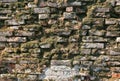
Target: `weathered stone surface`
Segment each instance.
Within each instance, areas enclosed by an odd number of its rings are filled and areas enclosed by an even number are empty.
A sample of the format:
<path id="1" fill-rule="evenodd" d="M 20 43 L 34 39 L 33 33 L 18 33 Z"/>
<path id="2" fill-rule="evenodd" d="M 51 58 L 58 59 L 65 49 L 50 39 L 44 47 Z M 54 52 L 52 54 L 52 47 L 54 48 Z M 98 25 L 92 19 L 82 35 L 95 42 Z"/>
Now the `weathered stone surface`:
<path id="1" fill-rule="evenodd" d="M 82 29 L 89 29 L 92 28 L 88 25 L 84 25 L 83 24 Z"/>
<path id="2" fill-rule="evenodd" d="M 120 55 L 120 48 L 115 48 L 117 49 L 111 49 L 110 51 L 110 55 Z"/>
<path id="3" fill-rule="evenodd" d="M 17 43 L 22 42 L 26 42 L 27 41 L 26 37 L 12 37 L 10 38 L 6 41 L 11 42 L 19 42 Z"/>
<path id="4" fill-rule="evenodd" d="M 104 48 L 104 43 L 83 43 L 81 47 L 82 48 Z"/>
<path id="5" fill-rule="evenodd" d="M 48 19 L 49 18 L 49 14 L 39 14 L 39 19 Z"/>
<path id="6" fill-rule="evenodd" d="M 116 37 L 120 36 L 120 32 L 114 31 L 107 31 L 106 36 L 109 37 Z"/>
<path id="7" fill-rule="evenodd" d="M 119 60 L 120 58 L 120 38 L 119 40 L 120 34 L 120 9 L 119 4 L 120 0 L 63 0 L 1 0 L 0 3 L 0 78 L 4 78 L 6 79 L 3 81 L 7 81 L 11 80 L 6 78 L 15 78 L 10 81 L 42 81 L 47 79 L 50 80 L 52 79 L 56 81 L 111 81 L 115 81 L 108 78 L 115 77 L 120 78 L 118 74 L 113 74 L 120 71 L 120 69 L 115 68 L 120 66 Z"/>
<path id="8" fill-rule="evenodd" d="M 91 54 L 91 49 L 81 49 L 80 52 L 82 54 Z"/>
<path id="9" fill-rule="evenodd" d="M 81 2 L 75 1 L 76 2 L 72 2 L 71 5 L 72 6 L 81 6 L 83 4 Z"/>
<path id="10" fill-rule="evenodd" d="M 72 12 L 73 11 L 73 7 L 67 7 L 66 10 L 66 12 Z"/>
<path id="11" fill-rule="evenodd" d="M 108 25 L 112 25 L 116 24 L 117 20 L 116 22 L 116 19 L 112 18 L 108 19 L 105 19 L 105 24 Z"/>
<path id="12" fill-rule="evenodd" d="M 16 2 L 19 0 L 1 0 L 1 2 L 5 3 L 9 3 Z"/>
<path id="13" fill-rule="evenodd" d="M 64 12 L 63 15 L 64 18 L 67 19 L 75 19 L 76 18 L 76 14 L 73 12 Z"/>
<path id="14" fill-rule="evenodd" d="M 6 20 L 7 25 L 20 25 L 25 24 L 24 20 L 20 20 L 20 21 L 13 19 L 11 20 Z"/>
<path id="15" fill-rule="evenodd" d="M 89 30 L 89 34 L 91 35 L 98 36 L 104 36 L 106 31 L 105 30 L 101 30 L 91 29 L 93 30 Z"/>
<path id="16" fill-rule="evenodd" d="M 22 31 L 16 31 L 14 35 L 17 36 L 34 36 L 34 32 Z"/>
<path id="17" fill-rule="evenodd" d="M 3 14 L 12 13 L 12 11 L 8 9 L 4 9 L 6 10 L 3 9 L 1 11 L 0 9 L 0 13 Z"/>
<path id="18" fill-rule="evenodd" d="M 44 7 L 46 8 L 34 8 L 34 13 L 45 14 L 51 13 L 50 12 L 50 8 L 48 7 Z"/>
<path id="19" fill-rule="evenodd" d="M 99 7 L 95 9 L 95 12 L 100 12 L 105 13 L 110 12 L 110 8 Z"/>
<path id="20" fill-rule="evenodd" d="M 11 31 L 6 31 L 8 30 L 2 31 L 4 30 L 1 31 L 0 32 L 0 36 L 12 36 L 13 34 L 13 32 Z"/>
<path id="21" fill-rule="evenodd" d="M 117 37 L 116 40 L 116 42 L 120 42 L 120 37 Z"/>
<path id="22" fill-rule="evenodd" d="M 50 7 L 56 7 L 54 8 L 58 7 L 57 3 L 49 2 L 46 4 Z"/>
<path id="23" fill-rule="evenodd" d="M 92 36 L 84 36 L 82 39 L 83 42 L 107 42 L 107 39 L 102 37 Z"/>
<path id="24" fill-rule="evenodd" d="M 0 36 L 0 42 L 6 42 L 7 40 L 7 38 L 2 36 Z"/>
<path id="25" fill-rule="evenodd" d="M 51 48 L 52 45 L 48 43 L 46 43 L 39 46 L 44 49 L 48 49 Z"/>

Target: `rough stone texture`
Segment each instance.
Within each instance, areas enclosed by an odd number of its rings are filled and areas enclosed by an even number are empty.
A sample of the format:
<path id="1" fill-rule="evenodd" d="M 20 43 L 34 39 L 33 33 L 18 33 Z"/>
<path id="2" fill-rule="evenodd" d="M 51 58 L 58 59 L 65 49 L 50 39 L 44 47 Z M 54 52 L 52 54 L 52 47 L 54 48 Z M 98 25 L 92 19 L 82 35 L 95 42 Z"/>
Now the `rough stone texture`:
<path id="1" fill-rule="evenodd" d="M 119 81 L 120 75 L 120 17 L 120 0 L 0 0 L 0 81 L 59 81 Z"/>

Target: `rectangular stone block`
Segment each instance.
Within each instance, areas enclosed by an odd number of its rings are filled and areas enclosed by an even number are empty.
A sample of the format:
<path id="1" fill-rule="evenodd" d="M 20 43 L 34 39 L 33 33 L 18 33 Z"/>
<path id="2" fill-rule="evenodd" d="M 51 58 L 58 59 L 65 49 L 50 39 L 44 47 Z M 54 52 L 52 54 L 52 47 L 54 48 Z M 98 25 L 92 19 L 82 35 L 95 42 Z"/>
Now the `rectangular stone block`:
<path id="1" fill-rule="evenodd" d="M 104 43 L 82 43 L 81 49 L 82 48 L 104 48 Z"/>
<path id="2" fill-rule="evenodd" d="M 83 42 L 107 42 L 107 38 L 100 37 L 94 36 L 84 36 L 82 39 Z"/>
<path id="3" fill-rule="evenodd" d="M 49 14 L 39 14 L 39 19 L 48 19 L 49 18 Z"/>
<path id="4" fill-rule="evenodd" d="M 12 31 L 8 31 L 4 30 L 5 31 L 0 31 L 0 36 L 12 36 L 13 34 L 13 32 Z"/>
<path id="5" fill-rule="evenodd" d="M 26 37 L 12 37 L 8 39 L 7 42 L 18 42 L 18 43 L 22 42 L 26 42 L 27 41 Z"/>
<path id="6" fill-rule="evenodd" d="M 76 18 L 76 14 L 73 12 L 64 12 L 63 15 L 64 18 L 67 19 L 75 19 Z"/>
<path id="7" fill-rule="evenodd" d="M 108 25 L 113 25 L 117 23 L 117 20 L 113 18 L 109 18 L 111 19 L 105 19 L 105 24 Z"/>
<path id="8" fill-rule="evenodd" d="M 46 44 L 41 44 L 40 47 L 44 49 L 48 49 L 51 48 L 52 45 L 48 43 L 44 43 Z"/>
<path id="9" fill-rule="evenodd" d="M 55 66 L 60 65 L 70 66 L 71 65 L 71 61 L 69 60 L 51 60 L 51 66 Z"/>
<path id="10" fill-rule="evenodd" d="M 88 25 L 84 25 L 83 24 L 82 29 L 89 29 L 92 28 Z"/>
<path id="11" fill-rule="evenodd" d="M 0 43 L 0 49 L 6 47 L 6 43 Z"/>
<path id="12" fill-rule="evenodd" d="M 115 48 L 117 49 L 111 49 L 110 51 L 110 55 L 120 55 L 120 48 Z"/>
<path id="13" fill-rule="evenodd" d="M 91 54 L 91 49 L 80 49 L 80 53 L 83 54 Z"/>
<path id="14" fill-rule="evenodd" d="M 7 40 L 7 38 L 3 36 L 0 36 L 0 42 L 6 42 Z"/>
<path id="15" fill-rule="evenodd" d="M 15 31 L 15 34 L 13 35 L 18 36 L 33 36 L 34 34 L 34 32 L 24 31 Z"/>
<path id="16" fill-rule="evenodd" d="M 3 14 L 8 14 L 12 13 L 12 11 L 8 9 L 2 9 L 1 11 L 0 9 L 0 13 Z"/>
<path id="17" fill-rule="evenodd" d="M 104 13 L 110 12 L 110 8 L 99 7 L 95 9 L 95 12 L 99 12 Z"/>
<path id="18" fill-rule="evenodd" d="M 116 37 L 120 36 L 120 32 L 116 31 L 107 31 L 106 36 L 109 37 Z"/>
<path id="19" fill-rule="evenodd" d="M 48 1 L 47 6 L 52 7 L 58 8 L 56 7 L 58 7 L 57 3 L 49 2 Z"/>
<path id="20" fill-rule="evenodd" d="M 45 14 L 50 13 L 50 8 L 49 7 L 45 7 L 43 8 L 34 8 L 34 13 Z"/>
<path id="21" fill-rule="evenodd" d="M 104 36 L 106 31 L 105 30 L 101 30 L 91 29 L 90 31 L 89 29 L 89 34 L 93 36 Z"/>
<path id="22" fill-rule="evenodd" d="M 116 40 L 116 42 L 120 42 L 120 37 L 117 37 Z"/>
<path id="23" fill-rule="evenodd" d="M 75 1 L 71 3 L 71 6 L 81 6 L 83 4 L 81 2 Z"/>
<path id="24" fill-rule="evenodd" d="M 19 0 L 1 0 L 1 2 L 5 3 L 9 3 L 16 2 Z"/>

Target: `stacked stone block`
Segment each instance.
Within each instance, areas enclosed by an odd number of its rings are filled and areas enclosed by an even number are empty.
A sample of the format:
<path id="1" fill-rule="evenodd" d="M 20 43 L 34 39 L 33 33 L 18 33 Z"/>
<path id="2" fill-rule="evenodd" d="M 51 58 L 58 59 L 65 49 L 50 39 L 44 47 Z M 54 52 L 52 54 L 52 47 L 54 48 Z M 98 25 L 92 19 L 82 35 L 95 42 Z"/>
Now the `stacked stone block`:
<path id="1" fill-rule="evenodd" d="M 0 73 L 0 77 L 1 81 L 3 80 L 8 81 L 37 81 L 46 80 L 46 69 L 49 68 L 55 69 L 52 67 L 60 67 L 57 69 L 61 69 L 61 67 L 65 67 L 69 68 L 72 68 L 67 71 L 74 71 L 76 67 L 77 73 L 71 77 L 67 76 L 69 79 L 65 78 L 64 80 L 67 81 L 71 80 L 73 81 L 77 80 L 86 81 L 113 81 L 116 79 L 120 78 L 120 64 L 119 60 L 120 56 L 119 57 L 120 51 L 120 23 L 119 14 L 120 0 L 82 0 L 78 1 L 70 0 L 45 0 L 47 1 L 41 0 L 1 0 L 0 3 Z M 63 62 L 63 61 L 69 60 L 69 66 Z M 52 80 L 58 81 L 58 79 L 52 78 Z M 65 68 L 65 73 L 67 69 Z M 59 79 L 61 81 L 64 79 Z M 51 79 L 51 78 L 47 78 L 47 79 Z"/>

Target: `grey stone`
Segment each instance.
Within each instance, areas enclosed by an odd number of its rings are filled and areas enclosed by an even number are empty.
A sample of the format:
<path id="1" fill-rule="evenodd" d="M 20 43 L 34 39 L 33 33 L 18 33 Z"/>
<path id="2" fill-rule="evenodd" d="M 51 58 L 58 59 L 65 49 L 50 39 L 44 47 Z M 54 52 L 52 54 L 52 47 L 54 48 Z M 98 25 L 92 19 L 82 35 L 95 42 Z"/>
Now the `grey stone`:
<path id="1" fill-rule="evenodd" d="M 0 49 L 6 47 L 7 44 L 5 43 L 0 43 Z"/>
<path id="2" fill-rule="evenodd" d="M 51 60 L 51 66 L 63 65 L 70 66 L 71 65 L 71 61 L 69 60 Z"/>
<path id="3" fill-rule="evenodd" d="M 92 28 L 88 25 L 84 25 L 83 24 L 82 29 L 89 29 Z"/>
<path id="4" fill-rule="evenodd" d="M 109 18 L 110 16 L 110 14 L 100 13 L 96 13 L 92 15 L 94 15 L 94 17 L 98 18 L 102 18 L 100 17 L 105 18 Z"/>
<path id="5" fill-rule="evenodd" d="M 107 42 L 107 38 L 100 37 L 94 36 L 84 36 L 82 39 L 83 42 Z"/>
<path id="6" fill-rule="evenodd" d="M 44 49 L 52 48 L 50 47 L 53 45 L 46 43 L 45 44 L 41 44 L 40 47 Z"/>
<path id="7" fill-rule="evenodd" d="M 116 24 L 117 20 L 116 22 L 116 19 L 112 18 L 108 19 L 105 19 L 105 24 L 108 25 L 112 25 Z"/>
<path id="8" fill-rule="evenodd" d="M 24 20 L 20 20 L 18 21 L 14 19 L 10 20 L 8 20 L 4 21 L 8 24 L 6 25 L 21 25 L 25 24 L 25 21 Z"/>
<path id="9" fill-rule="evenodd" d="M 22 42 L 26 42 L 27 41 L 26 37 L 12 37 L 10 38 L 6 41 L 11 42 L 19 42 L 17 43 Z"/>
<path id="10" fill-rule="evenodd" d="M 83 54 L 91 54 L 91 49 L 80 49 L 80 53 Z"/>
<path id="11" fill-rule="evenodd" d="M 39 14 L 39 19 L 48 19 L 49 18 L 49 14 Z"/>
<path id="12" fill-rule="evenodd" d="M 95 12 L 99 12 L 104 13 L 110 12 L 110 8 L 99 7 L 95 9 Z"/>
<path id="13" fill-rule="evenodd" d="M 12 13 L 12 11 L 7 9 L 2 9 L 4 10 L 0 10 L 0 13 L 3 14 L 8 14 Z"/>
<path id="14" fill-rule="evenodd" d="M 107 27 L 107 30 L 109 31 L 113 30 L 111 31 L 119 31 L 120 29 L 120 27 L 115 25 L 111 25 Z"/>
<path id="15" fill-rule="evenodd" d="M 50 13 L 50 8 L 49 7 L 45 7 L 43 8 L 34 8 L 34 13 L 40 13 L 38 14 L 42 13 L 40 14 L 46 14 Z"/>
<path id="16" fill-rule="evenodd" d="M 120 48 L 115 48 L 117 49 L 111 49 L 110 51 L 110 55 L 120 55 Z"/>
<path id="17" fill-rule="evenodd" d="M 105 34 L 105 30 L 101 30 L 91 29 L 90 31 L 89 29 L 89 34 L 95 36 L 104 36 Z"/>
<path id="18" fill-rule="evenodd" d="M 117 37 L 116 40 L 116 42 L 120 42 L 120 37 Z"/>
<path id="19" fill-rule="evenodd" d="M 57 42 L 60 43 L 67 43 L 69 41 L 67 39 L 63 38 L 61 38 L 61 37 L 57 39 Z"/>
<path id="20" fill-rule="evenodd" d="M 18 36 L 34 36 L 34 32 L 24 31 L 15 31 L 15 34 L 13 35 Z"/>
<path id="21" fill-rule="evenodd" d="M 0 42 L 6 42 L 7 40 L 7 38 L 3 36 L 0 36 Z"/>
<path id="22" fill-rule="evenodd" d="M 116 6 L 120 6 L 120 1 L 117 1 L 116 4 Z"/>
<path id="23" fill-rule="evenodd" d="M 106 36 L 109 37 L 116 37 L 120 36 L 120 32 L 116 31 L 107 31 Z"/>
<path id="24" fill-rule="evenodd" d="M 6 3 L 11 3 L 19 1 L 17 0 L 1 0 L 1 2 Z"/>
<path id="25" fill-rule="evenodd" d="M 88 34 L 88 30 L 82 30 L 80 33 L 80 35 L 85 36 Z"/>
<path id="26" fill-rule="evenodd" d="M 67 19 L 75 19 L 76 18 L 76 14 L 73 12 L 64 12 L 63 15 L 64 18 Z"/>
<path id="27" fill-rule="evenodd" d="M 56 7 L 58 7 L 57 3 L 49 2 L 48 1 L 47 6 L 52 7 L 58 8 Z"/>
<path id="28" fill-rule="evenodd" d="M 83 4 L 81 2 L 75 1 L 70 4 L 72 6 L 81 6 Z"/>
<path id="29" fill-rule="evenodd" d="M 0 31 L 0 36 L 12 36 L 13 34 L 13 32 L 12 31 L 8 31 L 4 30 L 5 31 Z"/>
<path id="30" fill-rule="evenodd" d="M 82 43 L 81 49 L 82 48 L 104 48 L 104 43 Z"/>

